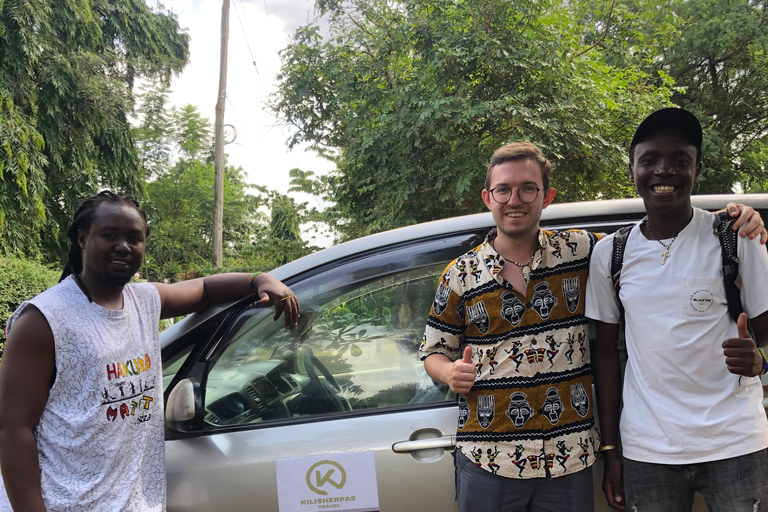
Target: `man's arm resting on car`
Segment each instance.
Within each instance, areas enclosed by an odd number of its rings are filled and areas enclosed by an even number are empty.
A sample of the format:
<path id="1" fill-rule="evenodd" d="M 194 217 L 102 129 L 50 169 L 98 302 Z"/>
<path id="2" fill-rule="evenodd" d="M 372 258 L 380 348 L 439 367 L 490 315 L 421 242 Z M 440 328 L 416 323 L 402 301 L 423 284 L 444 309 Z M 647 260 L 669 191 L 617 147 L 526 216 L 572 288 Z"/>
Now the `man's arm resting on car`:
<path id="1" fill-rule="evenodd" d="M 246 273 L 227 273 L 214 275 L 172 284 L 152 283 L 158 290 L 161 300 L 161 317 L 165 318 L 183 315 L 198 311 L 211 304 L 217 304 L 241 299 L 257 292 L 262 303 L 273 302 L 275 309 L 275 321 L 284 311 L 286 328 L 296 326 L 299 315 L 299 303 L 292 291 L 280 281 L 267 273 L 261 273 L 253 278 L 253 289 L 250 284 L 251 275 Z"/>
<path id="2" fill-rule="evenodd" d="M 53 335 L 47 321 L 42 313 L 33 306 L 28 306 L 19 316 L 8 333 L 0 373 L 0 469 L 11 506 L 15 512 L 46 512 L 42 495 L 37 444 L 33 433 L 41 418 L 47 399 L 55 368 L 55 355 Z"/>

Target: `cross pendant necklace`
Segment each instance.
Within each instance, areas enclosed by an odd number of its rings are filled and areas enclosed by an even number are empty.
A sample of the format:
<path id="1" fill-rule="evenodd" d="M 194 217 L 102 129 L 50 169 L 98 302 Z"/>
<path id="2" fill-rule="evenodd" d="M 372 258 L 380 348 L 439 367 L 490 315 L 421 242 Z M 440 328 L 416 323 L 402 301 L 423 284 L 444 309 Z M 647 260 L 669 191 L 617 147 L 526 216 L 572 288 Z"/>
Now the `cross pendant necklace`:
<path id="1" fill-rule="evenodd" d="M 661 255 L 662 258 L 661 265 L 665 265 L 667 259 L 671 257 L 669 250 L 671 246 L 676 240 L 677 236 L 673 237 L 671 242 L 669 244 L 665 244 L 653 233 L 651 229 L 648 221 L 646 216 L 643 220 L 649 235 L 657 242 L 664 247 L 665 251 Z"/>
<path id="2" fill-rule="evenodd" d="M 666 246 L 664 251 L 661 256 L 662 256 L 662 265 L 665 265 L 667 259 L 671 256 L 669 252 L 669 248 L 670 247 Z"/>

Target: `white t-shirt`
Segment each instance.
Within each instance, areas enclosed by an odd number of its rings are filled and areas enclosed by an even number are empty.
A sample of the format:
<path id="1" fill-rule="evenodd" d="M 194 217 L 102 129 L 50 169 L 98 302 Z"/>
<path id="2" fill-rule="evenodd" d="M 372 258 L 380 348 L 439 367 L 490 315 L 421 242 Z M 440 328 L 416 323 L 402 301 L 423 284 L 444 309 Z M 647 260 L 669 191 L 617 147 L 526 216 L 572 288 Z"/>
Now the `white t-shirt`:
<path id="1" fill-rule="evenodd" d="M 694 208 L 693 218 L 675 240 L 663 240 L 672 256 L 661 264 L 664 249 L 658 241 L 646 239 L 636 224 L 627 240 L 621 279 L 620 297 L 625 309 L 625 331 L 628 355 L 623 394 L 624 405 L 620 424 L 624 456 L 632 460 L 666 464 L 682 464 L 719 460 L 755 452 L 768 447 L 768 422 L 761 403 L 763 395 L 760 377 L 740 377 L 727 371 L 722 346 L 723 340 L 737 336 L 736 323 L 729 317 L 723 281 L 720 244 L 713 231 L 714 214 Z M 739 238 L 737 254 L 740 260 L 741 300 L 748 317 L 753 318 L 768 310 L 768 251 L 756 241 Z M 613 234 L 598 243 L 593 251 L 586 297 L 586 315 L 595 320 L 615 324 L 619 322 L 619 309 L 609 274 L 613 240 Z"/>
<path id="2" fill-rule="evenodd" d="M 165 510 L 163 392 L 158 329 L 160 313 L 160 297 L 155 287 L 148 283 L 127 285 L 123 290 L 124 308 L 118 311 L 106 309 L 88 300 L 70 276 L 64 281 L 21 305 L 8 321 L 8 331 L 12 330 L 14 321 L 27 305 L 32 304 L 46 317 L 54 337 L 56 372 L 55 379 L 35 434 L 38 449 L 43 497 L 47 511 L 86 512 L 159 512 Z M 4 485 L 0 479 L 0 512 L 11 511 Z"/>

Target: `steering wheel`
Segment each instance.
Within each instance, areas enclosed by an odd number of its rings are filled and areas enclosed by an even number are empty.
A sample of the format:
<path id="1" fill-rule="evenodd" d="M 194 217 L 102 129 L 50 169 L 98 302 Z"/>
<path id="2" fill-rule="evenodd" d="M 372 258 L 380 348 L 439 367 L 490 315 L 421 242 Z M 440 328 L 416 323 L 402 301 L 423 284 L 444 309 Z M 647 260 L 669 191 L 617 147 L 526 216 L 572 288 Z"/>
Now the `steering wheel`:
<path id="1" fill-rule="evenodd" d="M 340 395 L 341 388 L 335 379 L 324 364 L 309 350 L 303 357 L 305 369 L 310 380 L 310 382 L 303 391 L 303 394 L 307 395 L 313 403 L 312 408 L 318 407 L 321 412 L 343 412 L 352 410 L 348 400 Z M 318 370 L 325 379 L 321 380 L 317 372 Z M 309 395 L 317 395 L 312 397 Z"/>

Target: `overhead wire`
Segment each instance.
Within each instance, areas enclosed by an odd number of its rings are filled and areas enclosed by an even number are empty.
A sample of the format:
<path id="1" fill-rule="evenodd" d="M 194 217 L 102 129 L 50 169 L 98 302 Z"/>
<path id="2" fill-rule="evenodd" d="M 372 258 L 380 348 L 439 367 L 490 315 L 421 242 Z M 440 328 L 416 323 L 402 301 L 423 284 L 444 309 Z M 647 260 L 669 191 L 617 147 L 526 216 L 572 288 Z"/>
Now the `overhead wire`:
<path id="1" fill-rule="evenodd" d="M 242 19 L 240 15 L 240 11 L 237 7 L 237 1 L 233 2 L 233 3 L 238 21 L 244 36 L 247 48 L 251 58 L 253 66 L 259 80 L 262 89 L 266 94 L 267 90 L 266 87 L 258 70 L 258 67 L 250 45 L 247 33 L 244 27 Z M 282 126 L 277 121 L 277 117 L 273 113 L 269 112 L 275 119 L 275 124 L 281 132 L 283 138 L 287 141 L 288 137 Z M 292 149 L 288 151 L 297 168 L 301 167 Z M 264 7 L 268 18 L 272 18 L 267 5 L 266 0 L 263 0 Z M 241 0 L 240 1 L 240 5 L 243 12 L 243 17 L 247 17 L 246 9 Z M 227 100 L 234 110 L 234 106 L 228 96 Z M 319 202 L 318 198 L 314 198 L 316 202 L 319 207 Z"/>
<path id="2" fill-rule="evenodd" d="M 233 2 L 238 20 L 242 31 L 244 35 L 246 44 L 250 55 L 252 60 L 252 63 L 257 74 L 260 78 L 260 76 L 254 55 L 253 55 L 248 38 L 241 19 L 237 6 L 237 2 Z M 241 1 L 241 5 L 245 15 L 245 10 Z"/>

